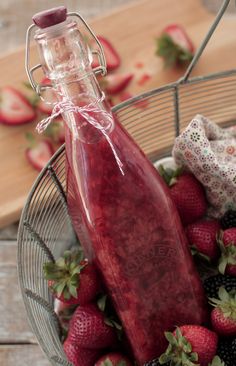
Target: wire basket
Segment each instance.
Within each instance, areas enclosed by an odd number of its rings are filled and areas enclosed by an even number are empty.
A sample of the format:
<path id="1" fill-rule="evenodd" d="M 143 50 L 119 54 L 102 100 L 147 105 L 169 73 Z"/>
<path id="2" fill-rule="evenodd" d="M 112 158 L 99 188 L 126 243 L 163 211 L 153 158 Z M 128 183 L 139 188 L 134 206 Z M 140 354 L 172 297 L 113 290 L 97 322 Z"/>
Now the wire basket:
<path id="1" fill-rule="evenodd" d="M 18 274 L 23 298 L 30 323 L 39 343 L 52 365 L 58 365 L 73 366 L 66 358 L 60 341 L 61 327 L 53 306 L 53 298 L 43 274 L 43 263 L 57 259 L 65 250 L 76 242 L 76 237 L 67 211 L 65 165 L 65 150 L 63 145 L 55 154 L 38 177 L 29 195 L 21 217 L 18 235 Z M 202 114 L 222 125 L 232 125 L 236 119 L 236 69 L 225 72 L 189 79 L 190 73 L 197 62 L 226 9 L 230 0 L 225 0 L 215 20 L 202 44 L 196 53 L 183 78 L 176 82 L 138 96 L 117 106 L 113 110 L 117 117 L 152 161 L 169 155 L 175 138 L 188 124 L 197 113 Z M 148 101 L 148 107 L 144 109 L 135 108 L 135 104 L 141 101 Z"/>

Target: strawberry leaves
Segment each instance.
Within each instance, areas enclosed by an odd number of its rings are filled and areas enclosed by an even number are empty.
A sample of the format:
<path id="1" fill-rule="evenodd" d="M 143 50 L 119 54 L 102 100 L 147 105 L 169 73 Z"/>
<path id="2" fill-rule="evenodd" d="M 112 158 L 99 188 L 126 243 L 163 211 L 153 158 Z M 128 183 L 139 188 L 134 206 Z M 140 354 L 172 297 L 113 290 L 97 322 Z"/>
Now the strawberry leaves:
<path id="1" fill-rule="evenodd" d="M 171 24 L 164 29 L 162 34 L 157 40 L 157 49 L 156 54 L 164 59 L 165 66 L 172 67 L 178 65 L 184 65 L 190 62 L 193 57 L 194 47 L 190 39 L 183 28 L 179 25 L 175 24 Z"/>
<path id="2" fill-rule="evenodd" d="M 65 251 L 63 257 L 59 258 L 55 263 L 49 262 L 50 263 L 45 263 L 43 268 L 45 277 L 47 280 L 51 281 L 50 287 L 59 297 L 63 295 L 64 299 L 68 300 L 72 297 L 77 298 L 77 292 L 80 285 L 80 276 L 78 276 L 87 264 L 87 260 L 83 260 L 83 254 L 81 250 L 77 250 L 75 251 Z"/>
<path id="3" fill-rule="evenodd" d="M 225 365 L 224 361 L 221 360 L 219 356 L 215 356 L 212 361 L 209 365 L 210 366 L 225 366 Z"/>
<path id="4" fill-rule="evenodd" d="M 209 303 L 214 307 L 216 307 L 220 309 L 226 318 L 230 318 L 236 321 L 236 290 L 230 291 L 232 292 L 227 292 L 225 288 L 222 285 L 219 289 L 218 295 L 219 299 L 213 298 L 209 298 Z"/>
<path id="5" fill-rule="evenodd" d="M 189 366 L 193 366 L 200 365 L 195 363 L 198 361 L 198 356 L 196 352 L 192 352 L 192 346 L 190 342 L 182 335 L 180 328 L 177 327 L 176 332 L 176 336 L 171 333 L 172 332 L 165 332 L 165 336 L 169 343 L 169 344 L 165 353 L 160 356 L 159 361 L 161 365 L 170 362 L 170 365 Z"/>
<path id="6" fill-rule="evenodd" d="M 123 335 L 123 328 L 110 302 L 107 296 L 108 295 L 103 295 L 98 298 L 97 303 L 98 308 L 105 314 L 105 316 L 104 320 L 105 324 L 111 327 L 115 328 L 117 335 L 118 340 L 121 340 Z"/>
<path id="7" fill-rule="evenodd" d="M 157 49 L 156 54 L 164 59 L 165 63 L 165 66 L 169 68 L 172 67 L 178 62 L 182 64 L 186 62 L 190 62 L 193 58 L 193 54 L 186 50 L 181 47 L 174 42 L 168 34 L 164 34 L 159 38 L 157 40 Z"/>

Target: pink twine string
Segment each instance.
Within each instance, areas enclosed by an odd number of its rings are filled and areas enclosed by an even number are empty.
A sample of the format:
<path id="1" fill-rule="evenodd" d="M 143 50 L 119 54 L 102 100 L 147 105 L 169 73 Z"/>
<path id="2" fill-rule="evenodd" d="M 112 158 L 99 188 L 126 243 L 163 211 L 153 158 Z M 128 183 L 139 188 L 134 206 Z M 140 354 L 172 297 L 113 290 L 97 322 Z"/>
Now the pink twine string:
<path id="1" fill-rule="evenodd" d="M 100 114 L 101 118 L 108 120 L 113 125 L 113 118 L 111 114 L 104 110 L 98 107 L 97 104 L 103 101 L 105 97 L 103 93 L 102 98 L 94 100 L 94 102 L 84 106 L 77 106 L 70 100 L 64 97 L 63 97 L 62 101 L 56 103 L 53 108 L 52 112 L 50 116 L 42 120 L 37 124 L 36 128 L 37 132 L 41 134 L 48 126 L 53 120 L 63 113 L 69 113 L 67 112 L 77 113 L 81 115 L 87 122 L 97 129 L 103 134 L 110 146 L 122 175 L 124 175 L 123 168 L 122 170 L 123 165 L 108 134 L 107 134 L 106 130 L 90 113 Z M 74 137 L 78 139 L 78 134 L 77 129 L 81 128 L 84 124 L 80 126 L 76 126 L 76 125 L 72 118 L 72 124 L 71 129 L 72 127 Z"/>

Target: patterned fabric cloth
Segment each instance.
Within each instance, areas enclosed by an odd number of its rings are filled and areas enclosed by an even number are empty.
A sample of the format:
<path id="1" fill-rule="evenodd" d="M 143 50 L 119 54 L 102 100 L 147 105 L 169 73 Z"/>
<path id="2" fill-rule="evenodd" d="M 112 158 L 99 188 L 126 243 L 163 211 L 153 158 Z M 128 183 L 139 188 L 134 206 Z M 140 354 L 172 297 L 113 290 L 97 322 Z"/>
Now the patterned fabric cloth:
<path id="1" fill-rule="evenodd" d="M 236 209 L 236 126 L 227 129 L 223 129 L 202 115 L 197 115 L 191 122 L 182 134 L 176 138 L 172 154 L 177 164 L 183 166 L 188 170 L 192 172 L 203 185 L 205 188 L 208 201 L 210 205 L 209 210 L 209 215 L 217 218 L 223 215 L 228 208 Z"/>

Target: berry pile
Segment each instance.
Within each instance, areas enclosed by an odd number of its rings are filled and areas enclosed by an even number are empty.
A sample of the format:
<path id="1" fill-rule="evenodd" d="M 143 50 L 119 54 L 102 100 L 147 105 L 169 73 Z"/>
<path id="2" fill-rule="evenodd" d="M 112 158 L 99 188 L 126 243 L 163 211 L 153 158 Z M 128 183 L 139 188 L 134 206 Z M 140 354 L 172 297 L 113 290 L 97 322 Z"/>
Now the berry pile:
<path id="1" fill-rule="evenodd" d="M 236 366 L 236 229 L 231 209 L 219 220 L 207 217 L 207 209 L 208 205 L 203 187 L 192 174 L 180 171 L 174 172 L 169 169 L 165 171 L 161 166 L 161 172 L 169 186 L 171 196 L 178 210 L 192 254 L 197 257 L 198 263 L 203 263 L 210 273 L 203 280 L 203 286 L 209 303 L 207 307 L 208 319 L 204 325 L 188 324 L 183 324 L 176 328 L 166 330 L 165 335 L 166 339 L 169 343 L 164 353 L 160 355 L 157 342 L 157 358 L 148 361 L 144 366 Z M 76 366 L 130 366 L 135 365 L 120 323 L 107 295 L 104 291 L 104 287 L 94 264 L 84 259 L 81 250 L 65 251 L 63 258 L 58 259 L 55 263 L 46 263 L 43 268 L 50 289 L 55 297 L 56 311 L 67 334 L 64 338 L 63 347 L 69 361 Z"/>

